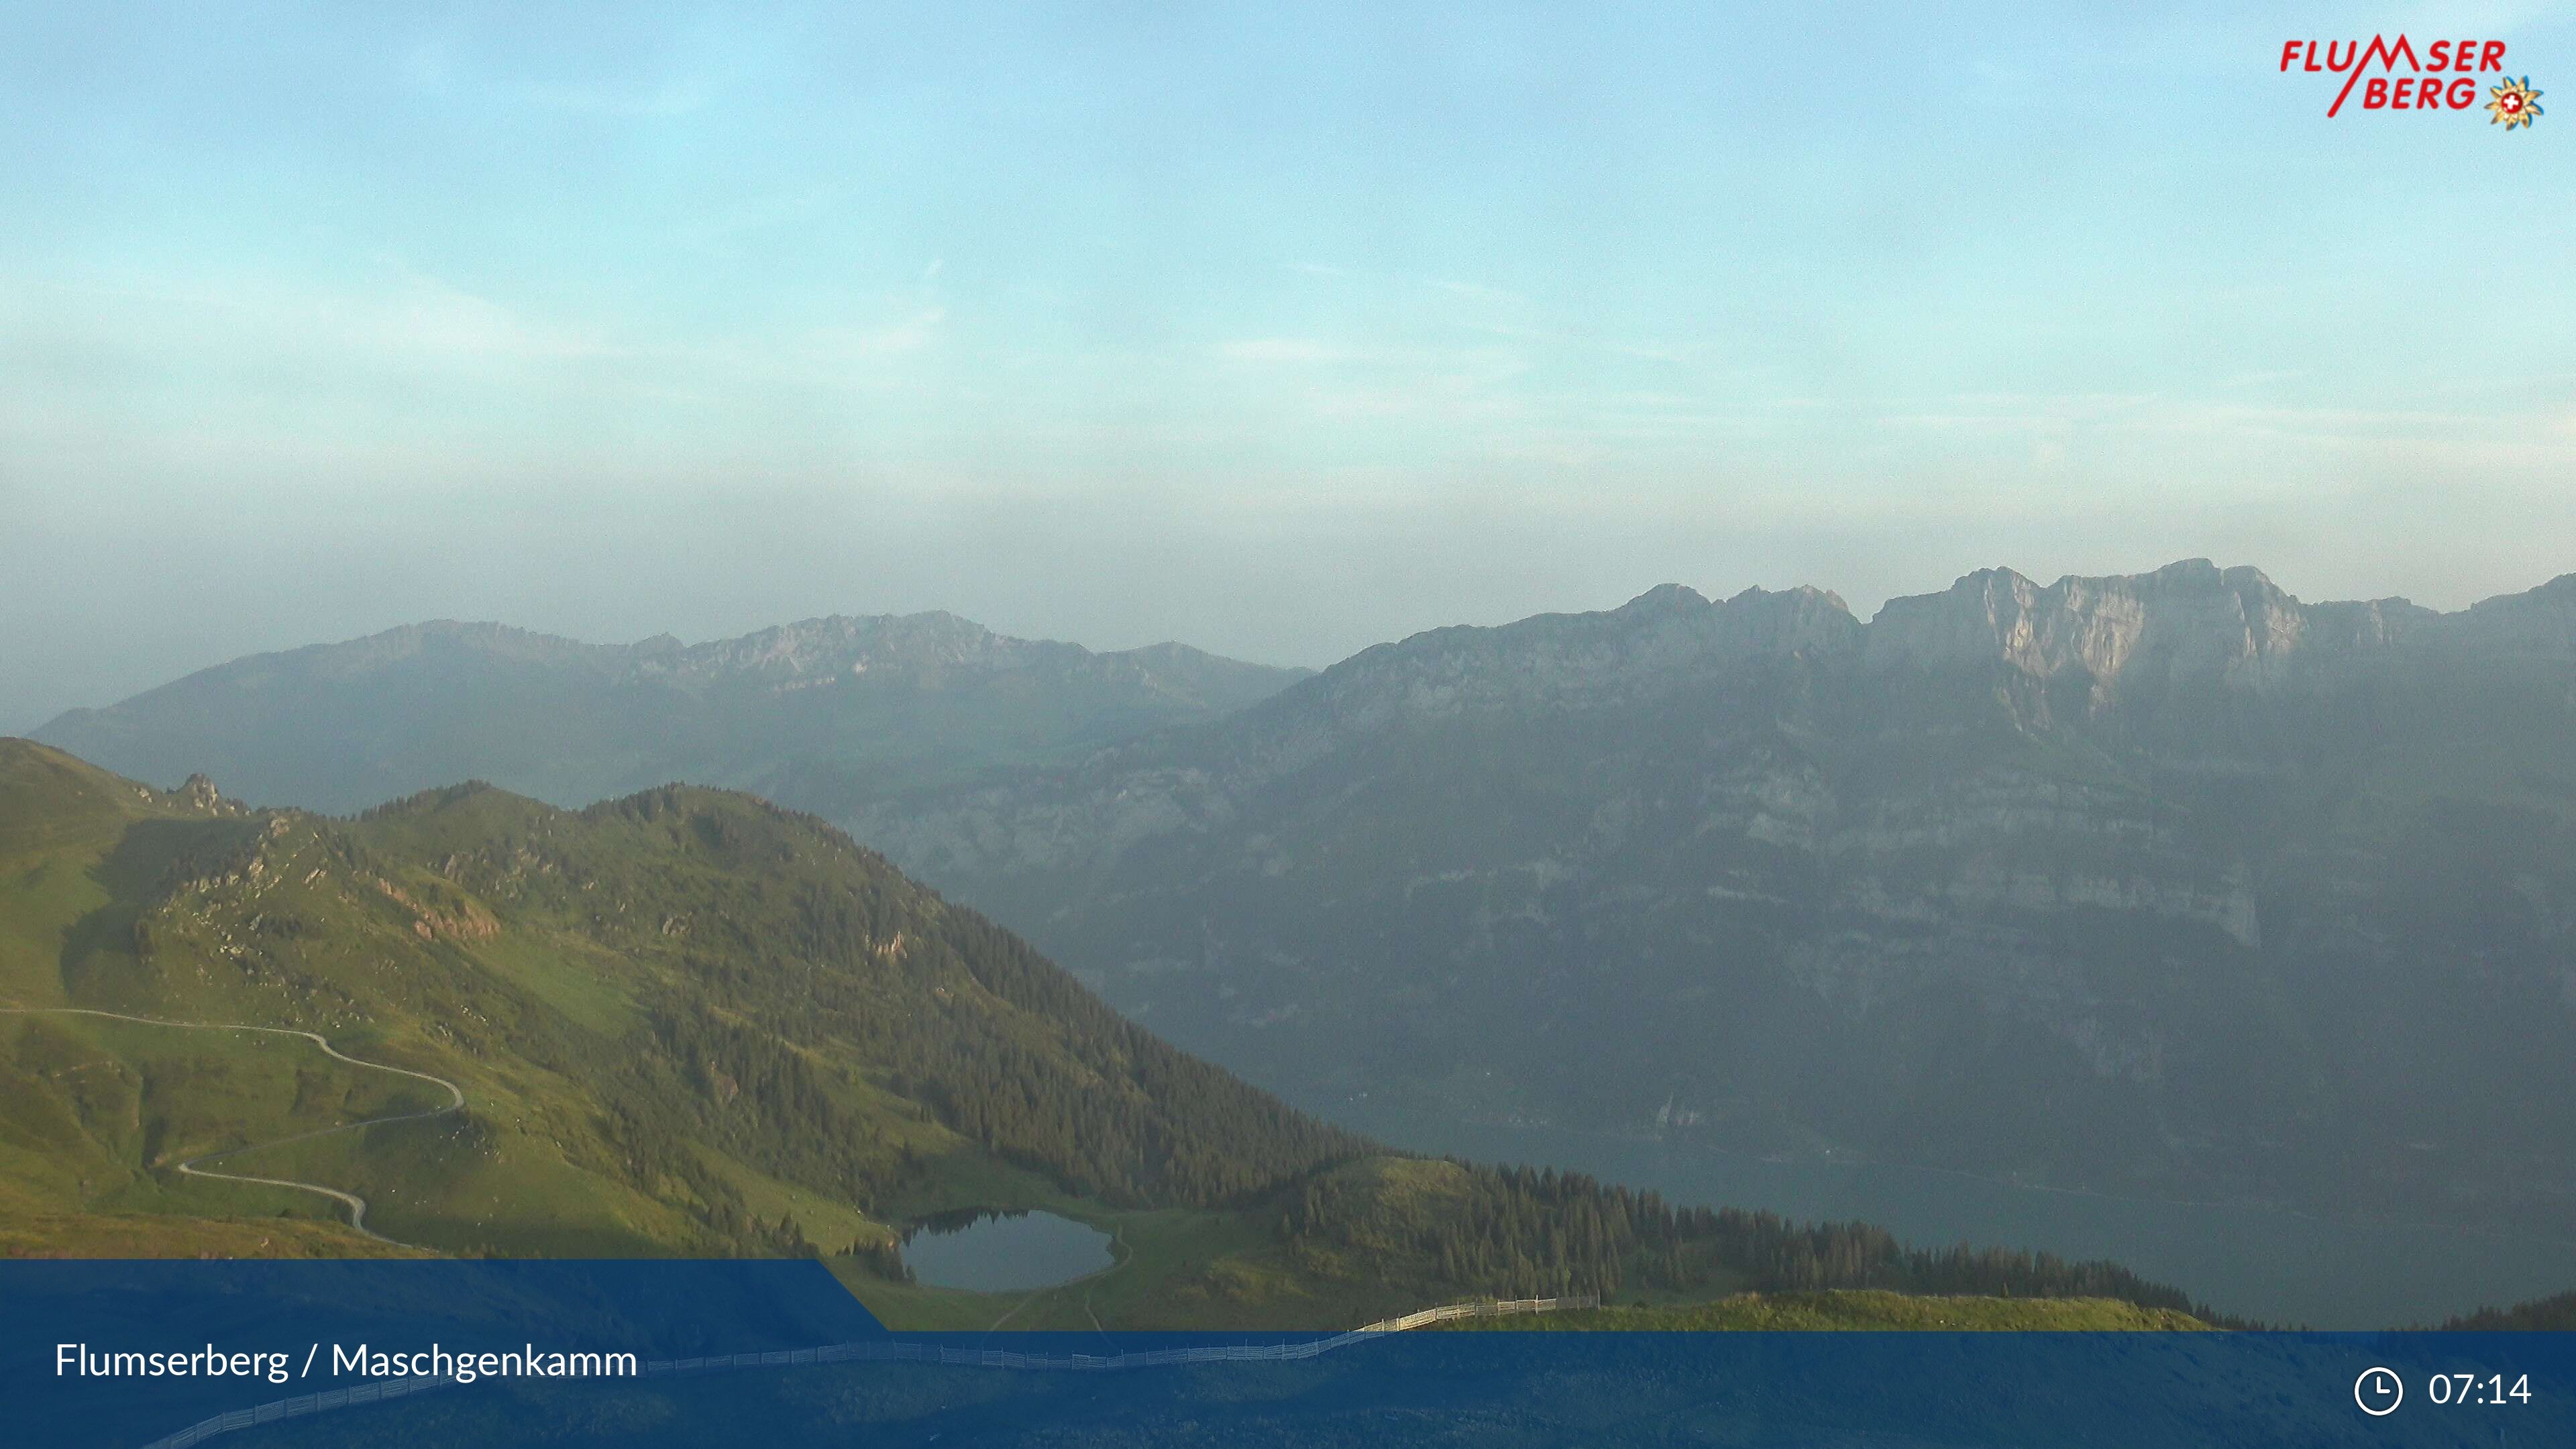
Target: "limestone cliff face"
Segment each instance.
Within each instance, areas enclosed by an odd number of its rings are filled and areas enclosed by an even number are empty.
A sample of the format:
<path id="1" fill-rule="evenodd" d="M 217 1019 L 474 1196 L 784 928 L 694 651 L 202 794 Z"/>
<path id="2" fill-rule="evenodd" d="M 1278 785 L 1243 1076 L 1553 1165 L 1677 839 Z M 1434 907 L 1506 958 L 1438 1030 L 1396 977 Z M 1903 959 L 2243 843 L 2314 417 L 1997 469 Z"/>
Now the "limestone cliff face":
<path id="1" fill-rule="evenodd" d="M 1869 659 L 1879 667 L 1953 668 L 1993 660 L 2040 679 L 2078 671 L 2092 682 L 2094 707 L 2108 706 L 2127 679 L 2135 687 L 2211 681 L 2255 689 L 2283 680 L 2308 637 L 2308 613 L 2254 568 L 2221 569 L 2196 559 L 2138 576 L 2063 579 L 2044 587 L 2005 568 L 1971 574 L 1946 593 L 1891 601 L 1868 629 Z"/>
<path id="2" fill-rule="evenodd" d="M 1829 593 L 1752 591 L 1718 603 L 1670 585 L 1612 611 L 1434 632 L 1370 650 L 1227 719 L 987 786 L 862 810 L 853 829 L 917 873 L 1023 931 L 1144 1022 L 1263 1079 L 1299 1090 L 1409 1096 L 1446 1110 L 1698 1135 L 1764 1151 L 1831 1147 L 2091 1186 L 2286 1197 L 2399 1210 L 2563 1213 L 2576 1225 L 2576 1109 L 2544 1081 L 2576 1050 L 2576 750 L 2576 578 L 2448 616 L 2401 602 L 2303 604 L 2254 570 L 2191 561 L 2140 575 L 2036 582 L 1994 569 L 1858 621 Z M 2510 1100 L 2515 1127 L 2466 1126 L 2475 1100 Z M 2559 1143 L 2507 1172 L 2517 1141 Z"/>

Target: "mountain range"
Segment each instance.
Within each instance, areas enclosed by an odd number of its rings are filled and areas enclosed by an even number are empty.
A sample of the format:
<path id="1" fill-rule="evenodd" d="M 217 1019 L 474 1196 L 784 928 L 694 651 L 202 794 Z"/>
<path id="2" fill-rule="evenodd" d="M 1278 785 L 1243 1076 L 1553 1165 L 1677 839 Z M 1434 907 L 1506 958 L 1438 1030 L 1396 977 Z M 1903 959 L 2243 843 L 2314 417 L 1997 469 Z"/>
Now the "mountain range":
<path id="1" fill-rule="evenodd" d="M 477 777 L 558 804 L 581 805 L 675 780 L 743 789 L 834 815 L 891 792 L 974 780 L 1001 768 L 1074 758 L 1096 746 L 1164 726 L 1208 720 L 1261 698 L 1307 673 L 1228 660 L 1172 643 L 1112 653 L 1000 635 L 944 612 L 900 616 L 826 617 L 691 646 L 665 635 L 626 646 L 592 645 L 489 623 L 429 622 L 344 642 L 253 656 L 201 671 L 104 709 L 68 711 L 34 736 L 115 771 L 167 783 L 202 772 L 245 799 L 344 813 L 413 792 Z"/>
<path id="2" fill-rule="evenodd" d="M 868 806 L 846 823 L 908 869 L 1025 933 L 1137 1021 L 1301 1100 L 1395 1102 L 1456 1117 L 1586 1128 L 1759 1153 L 1920 1163 L 2055 1187 L 2294 1204 L 2321 1212 L 2576 1227 L 2576 751 L 2576 575 L 2449 614 L 2394 600 L 2303 604 L 2255 570 L 2190 561 L 2141 575 L 2040 582 L 1992 569 L 1858 620 L 1830 593 L 1748 591 L 1720 602 L 1668 585 L 1612 611 L 1434 631 L 1371 649 L 1225 719 L 1108 748 L 1077 766 Z"/>
<path id="3" fill-rule="evenodd" d="M 1125 1021 L 1020 940 L 915 883 L 826 823 L 737 793 L 671 785 L 573 813 L 479 783 L 426 792 L 345 819 L 240 806 L 201 778 L 163 792 L 26 741 L 0 740 L 0 1253 L 207 1255 L 821 1256 L 883 1320 L 920 1327 L 1350 1326 L 1470 1294 L 1613 1293 L 1695 1302 L 1735 1289 L 1879 1289 L 2091 1298 L 2050 1323 L 2174 1327 L 2188 1302 L 2117 1268 L 2000 1251 L 1916 1251 L 1860 1224 L 1798 1226 L 1756 1213 L 1678 1206 L 1579 1176 L 1409 1157 L 1314 1119 Z M 955 1215 L 1033 1209 L 1075 1217 L 1115 1237 L 1116 1269 L 1045 1293 L 973 1294 L 915 1285 L 901 1259 L 904 1234 Z"/>
<path id="4" fill-rule="evenodd" d="M 473 775 L 571 804 L 670 776 L 737 784 L 827 816 L 910 873 L 1019 932 L 1135 1021 L 1266 1086 L 1324 1105 L 1363 1096 L 1461 1118 L 1570 1126 L 1764 1154 L 1922 1163 L 2055 1187 L 2286 1203 L 2326 1212 L 2576 1229 L 2576 1102 L 2563 1089 L 2576 1015 L 2576 575 L 2448 614 L 2399 600 L 2303 603 L 2255 570 L 2188 561 L 2144 574 L 2041 582 L 1995 568 L 1857 619 L 1835 594 L 1805 588 L 1713 599 L 1668 584 L 1613 610 L 1420 633 L 1302 678 L 1169 647 L 1117 656 L 1003 639 L 947 616 L 821 621 L 717 645 L 596 649 L 485 626 L 438 626 L 237 663 L 45 728 L 44 738 L 156 780 L 205 769 L 254 798 L 344 811 L 375 795 Z"/>

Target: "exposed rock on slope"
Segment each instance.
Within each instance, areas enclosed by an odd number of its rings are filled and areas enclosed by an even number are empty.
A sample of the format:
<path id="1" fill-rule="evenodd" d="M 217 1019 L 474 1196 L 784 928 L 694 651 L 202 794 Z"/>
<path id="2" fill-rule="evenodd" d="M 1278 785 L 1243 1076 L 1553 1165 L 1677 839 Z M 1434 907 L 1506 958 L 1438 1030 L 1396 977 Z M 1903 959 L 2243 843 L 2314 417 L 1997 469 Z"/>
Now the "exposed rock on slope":
<path id="1" fill-rule="evenodd" d="M 2108 1188 L 2273 1197 L 2350 1210 L 2576 1220 L 2576 1104 L 2564 1090 L 2576 1011 L 2576 576 L 2450 615 L 2398 601 L 2303 604 L 2254 570 L 2192 561 L 2138 576 L 2037 582 L 1994 569 L 1858 622 L 1829 593 L 1752 591 L 1718 604 L 1668 585 L 1613 611 L 1433 632 L 1367 651 L 1234 717 L 988 786 L 864 808 L 854 828 L 913 870 L 1004 918 L 1156 1029 L 1268 1082 L 1304 1092 L 1403 1095 L 1448 1111 L 1694 1134 L 1757 1150 L 1858 1152 Z"/>

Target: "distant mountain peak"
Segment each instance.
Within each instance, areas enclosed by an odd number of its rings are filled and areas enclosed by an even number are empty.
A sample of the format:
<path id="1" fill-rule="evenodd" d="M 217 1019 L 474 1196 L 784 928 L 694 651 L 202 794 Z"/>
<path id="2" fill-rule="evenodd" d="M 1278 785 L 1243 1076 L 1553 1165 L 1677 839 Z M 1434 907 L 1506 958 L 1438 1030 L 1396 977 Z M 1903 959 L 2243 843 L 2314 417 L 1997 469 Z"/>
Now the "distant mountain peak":
<path id="1" fill-rule="evenodd" d="M 664 633 L 631 645 L 587 644 L 493 623 L 429 620 L 358 639 L 236 659 L 99 710 L 70 711 L 38 734 L 130 774 L 169 779 L 204 768 L 250 798 L 342 811 L 474 774 L 571 806 L 673 778 L 746 787 L 829 809 L 872 794 L 1096 748 L 1150 730 L 1207 719 L 1266 697 L 1305 674 L 1220 658 L 1176 644 L 1101 654 L 1071 643 L 1013 638 L 943 610 L 901 615 L 827 615 L 691 645 Z"/>
<path id="2" fill-rule="evenodd" d="M 1698 614 L 1739 610 L 1800 610 L 1817 609 L 1849 615 L 1848 605 L 1837 593 L 1803 584 L 1776 591 L 1755 585 L 1717 601 L 1686 585 L 1671 581 L 1643 592 L 1610 613 L 1633 616 L 1663 613 Z"/>
<path id="3" fill-rule="evenodd" d="M 2400 601 L 2303 603 L 2256 569 L 2190 558 L 2140 573 L 2036 580 L 1999 566 L 1888 604 L 1865 626 L 1820 590 L 1742 590 L 1718 604 L 1671 584 L 1607 609 L 1429 631 L 1363 652 L 1243 713 L 1050 769 L 870 806 L 855 831 L 956 898 L 1033 928 L 1116 1003 L 1163 1029 L 1321 1097 L 1403 1102 L 1404 1109 L 1788 1154 L 1857 1154 L 2146 1196 L 2302 1200 L 2332 1211 L 2506 1213 L 2562 1223 L 2576 1194 L 2576 1115 L 2555 1085 L 2576 1046 L 2568 941 L 2576 939 L 2575 578 L 2445 615 Z M 2488 1124 L 2489 1102 L 2557 1115 Z"/>
<path id="4" fill-rule="evenodd" d="M 1728 606 L 1777 600 L 1790 600 L 1802 605 L 1819 606 L 1849 615 L 1849 606 L 1838 593 L 1803 584 L 1776 591 L 1756 586 L 1748 587 L 1725 601 Z"/>
<path id="5" fill-rule="evenodd" d="M 2576 659 L 2576 573 L 2571 573 L 2519 594 L 2498 596 L 2478 602 L 2462 618 L 2492 647 L 2515 653 L 2562 661 Z"/>
<path id="6" fill-rule="evenodd" d="M 2196 557 L 2141 574 L 2098 576 L 2066 575 L 2045 587 L 2009 568 L 1984 569 L 1963 577 L 1944 593 L 1891 599 L 1869 626 L 1868 655 L 1879 667 L 1950 667 L 1993 661 L 2043 679 L 2073 670 L 2092 676 L 2099 695 L 2142 668 L 2157 678 L 2215 677 L 2252 685 L 2273 679 L 2304 639 L 2308 618 L 2298 601 L 2253 567 L 2223 567 Z"/>
<path id="7" fill-rule="evenodd" d="M 1707 608 L 1710 601 L 1693 589 L 1676 582 L 1669 582 L 1654 587 L 1636 596 L 1614 612 L 1633 613 Z"/>
<path id="8" fill-rule="evenodd" d="M 2282 683 L 2311 659 L 2347 659 L 2442 634 L 2472 648 L 2556 658 L 2576 647 L 2576 577 L 2447 616 L 2401 601 L 2305 604 L 2256 568 L 2191 557 L 2136 574 L 2065 575 L 2046 585 L 2006 565 L 1974 570 L 1941 592 L 1890 599 L 1867 624 L 1857 619 L 1838 594 L 1811 586 L 1744 589 L 1718 603 L 1677 581 L 1656 586 L 1604 612 L 1541 614 L 1498 626 L 1435 629 L 1363 652 L 1325 671 L 1319 690 L 1283 692 L 1267 709 L 1295 713 L 1326 705 L 1348 726 L 1516 706 L 1581 707 L 1649 697 L 1765 659 L 1857 657 L 1876 670 L 1978 671 L 2001 667 L 2041 681 L 2072 675 L 2089 680 L 2091 706 L 2104 708 L 2122 693 L 2185 684 L 2261 690 Z"/>

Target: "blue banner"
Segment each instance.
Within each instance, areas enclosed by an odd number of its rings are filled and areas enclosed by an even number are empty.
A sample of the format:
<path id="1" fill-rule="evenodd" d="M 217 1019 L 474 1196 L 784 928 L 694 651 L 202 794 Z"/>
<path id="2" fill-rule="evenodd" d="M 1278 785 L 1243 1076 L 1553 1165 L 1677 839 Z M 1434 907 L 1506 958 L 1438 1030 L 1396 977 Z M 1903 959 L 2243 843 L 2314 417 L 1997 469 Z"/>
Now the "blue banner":
<path id="1" fill-rule="evenodd" d="M 0 1263 L 0 1339 L 12 1445 L 253 1449 L 318 1445 L 785 1446 L 866 1443 L 1048 1445 L 1707 1444 L 2464 1445 L 2576 1444 L 2576 1336 L 2546 1334 L 1918 1333 L 1625 1333 L 1425 1330 L 1369 1334 L 888 1333 L 813 1262 L 22 1262 Z"/>

